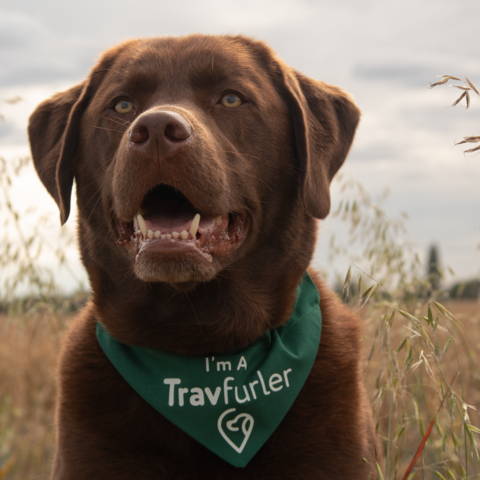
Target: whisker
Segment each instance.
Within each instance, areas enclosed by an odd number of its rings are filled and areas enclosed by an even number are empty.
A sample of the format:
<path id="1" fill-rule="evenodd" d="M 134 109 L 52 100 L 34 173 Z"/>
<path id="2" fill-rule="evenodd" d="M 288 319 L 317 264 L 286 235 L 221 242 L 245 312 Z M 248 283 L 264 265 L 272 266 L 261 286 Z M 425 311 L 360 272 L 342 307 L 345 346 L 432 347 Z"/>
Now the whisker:
<path id="1" fill-rule="evenodd" d="M 87 213 L 86 220 L 88 222 L 97 208 L 101 201 L 102 197 L 100 192 L 97 192 L 96 197 L 97 198 L 93 197 L 93 204 L 89 212 Z"/>
<path id="2" fill-rule="evenodd" d="M 107 117 L 107 120 L 118 124 L 122 126 L 126 126 L 130 124 L 132 122 L 125 120 L 123 120 L 111 117 Z"/>
<path id="3" fill-rule="evenodd" d="M 252 154 L 244 153 L 246 152 L 241 152 L 237 150 L 223 150 L 224 153 L 230 153 L 237 154 L 239 155 L 248 157 L 254 160 L 258 160 L 261 159 L 257 156 Z"/>
<path id="4" fill-rule="evenodd" d="M 93 128 L 101 130 L 103 130 L 116 133 L 123 134 L 123 131 L 109 128 L 97 126 L 94 126 Z"/>

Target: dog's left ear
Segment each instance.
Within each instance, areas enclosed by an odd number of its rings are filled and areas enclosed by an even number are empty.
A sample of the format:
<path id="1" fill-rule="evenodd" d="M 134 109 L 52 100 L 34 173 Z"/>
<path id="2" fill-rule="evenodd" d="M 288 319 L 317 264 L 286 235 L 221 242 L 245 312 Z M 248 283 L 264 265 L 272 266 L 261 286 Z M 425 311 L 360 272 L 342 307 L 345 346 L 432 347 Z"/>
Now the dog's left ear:
<path id="1" fill-rule="evenodd" d="M 95 91 L 113 62 L 116 54 L 124 48 L 123 44 L 108 51 L 102 56 L 85 81 L 65 91 L 56 94 L 40 104 L 29 118 L 28 132 L 33 162 L 38 175 L 46 188 L 58 205 L 60 212 L 61 224 L 65 223 L 69 216 L 71 199 L 71 193 L 75 176 L 75 163 L 79 138 L 80 124 L 82 116 Z"/>
<path id="2" fill-rule="evenodd" d="M 56 202 L 60 210 L 61 224 L 65 223 L 69 215 L 70 207 L 70 199 L 74 178 L 74 163 L 73 158 L 76 151 L 78 136 L 78 124 L 88 97 L 88 83 L 84 82 L 54 96 L 40 104 L 30 117 L 28 130 L 33 162 L 37 172 L 44 185 Z"/>
<path id="3" fill-rule="evenodd" d="M 302 194 L 307 213 L 316 218 L 325 218 L 330 210 L 330 197 L 329 188 L 331 180 L 343 163 L 349 151 L 360 116 L 360 112 L 358 108 L 345 92 L 338 88 L 309 78 L 281 64 L 277 71 L 281 76 L 282 90 L 292 116 L 297 158 L 299 165 Z"/>

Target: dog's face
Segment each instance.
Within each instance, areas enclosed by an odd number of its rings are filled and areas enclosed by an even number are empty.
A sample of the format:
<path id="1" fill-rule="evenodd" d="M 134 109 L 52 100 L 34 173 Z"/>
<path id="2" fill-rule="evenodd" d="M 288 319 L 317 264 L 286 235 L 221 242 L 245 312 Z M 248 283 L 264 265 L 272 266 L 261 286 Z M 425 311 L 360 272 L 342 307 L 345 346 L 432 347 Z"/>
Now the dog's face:
<path id="1" fill-rule="evenodd" d="M 29 131 L 34 162 L 40 177 L 58 204 L 63 222 L 68 218 L 72 183 L 76 180 L 84 261 L 91 275 L 94 269 L 119 270 L 141 282 L 164 282 L 172 284 L 207 282 L 231 267 L 268 252 L 275 245 L 277 254 L 287 255 L 289 246 L 311 252 L 313 217 L 323 218 L 329 211 L 329 183 L 348 152 L 358 120 L 358 110 L 341 90 L 306 78 L 287 67 L 263 44 L 241 37 L 191 36 L 187 37 L 133 40 L 106 52 L 85 82 L 44 102 L 31 117 Z"/>

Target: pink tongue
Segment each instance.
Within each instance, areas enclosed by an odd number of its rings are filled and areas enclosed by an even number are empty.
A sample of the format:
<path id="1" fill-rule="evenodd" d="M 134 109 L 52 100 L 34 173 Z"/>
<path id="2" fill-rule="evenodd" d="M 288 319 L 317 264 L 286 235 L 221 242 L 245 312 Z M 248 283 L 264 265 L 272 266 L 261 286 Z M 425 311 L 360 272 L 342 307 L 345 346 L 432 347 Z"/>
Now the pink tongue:
<path id="1" fill-rule="evenodd" d="M 174 216 L 164 215 L 154 215 L 147 218 L 144 218 L 146 227 L 147 229 L 155 231 L 167 232 L 166 233 L 175 231 L 180 232 L 183 230 L 189 230 L 194 216 L 190 213 L 185 213 Z"/>
<path id="2" fill-rule="evenodd" d="M 175 197 L 162 195 L 162 191 L 152 194 L 148 194 L 142 206 L 143 216 L 147 230 L 158 231 L 165 233 L 189 231 L 193 220 L 197 212 L 187 202 Z M 225 229 L 228 225 L 228 216 L 218 217 L 207 215 L 201 215 L 199 230 L 206 234 L 211 233 L 215 230 Z"/>

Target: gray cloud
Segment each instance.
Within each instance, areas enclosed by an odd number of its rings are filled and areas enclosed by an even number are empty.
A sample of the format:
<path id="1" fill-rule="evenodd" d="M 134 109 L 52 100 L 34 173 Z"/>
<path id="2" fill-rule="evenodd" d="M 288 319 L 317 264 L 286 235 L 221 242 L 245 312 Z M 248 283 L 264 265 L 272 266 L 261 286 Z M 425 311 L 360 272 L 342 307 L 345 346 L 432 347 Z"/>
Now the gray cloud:
<path id="1" fill-rule="evenodd" d="M 209 0 L 202 2 L 183 0 L 168 3 L 149 0 L 142 2 L 141 8 L 129 0 L 121 0 L 114 3 L 86 0 L 73 12 L 68 2 L 53 0 L 46 3 L 25 0 L 16 2 L 15 11 L 0 10 L 0 62 L 7 67 L 0 70 L 0 86 L 44 84 L 82 78 L 103 50 L 125 39 L 139 36 L 180 35 L 198 32 L 207 33 L 248 34 L 262 38 L 283 38 L 274 32 L 294 28 L 308 20 L 308 3 L 297 1 L 293 11 L 289 0 L 265 0 L 258 8 L 258 2 L 247 0 L 240 5 L 234 0 L 223 1 Z M 256 10 L 258 14 L 252 15 L 251 10 Z"/>
<path id="2" fill-rule="evenodd" d="M 0 70 L 0 86 L 14 86 L 50 83 L 70 77 L 75 76 L 71 63 L 64 53 L 64 46 L 48 30 L 42 23 L 24 14 L 2 11 L 0 15 L 0 63 L 5 67 Z"/>
<path id="3" fill-rule="evenodd" d="M 25 142 L 25 137 L 20 130 L 10 123 L 8 123 L 4 120 L 0 120 L 0 141 L 3 143 L 16 144 Z"/>
<path id="4" fill-rule="evenodd" d="M 1 11 L 0 20 L 0 44 L 2 47 L 2 52 L 9 52 L 14 53 L 18 50 L 22 50 L 29 47 L 34 47 L 39 41 L 44 42 L 49 40 L 50 35 L 47 29 L 39 22 L 33 18 L 25 14 L 6 11 Z"/>
<path id="5" fill-rule="evenodd" d="M 397 64 L 393 65 L 377 64 L 375 65 L 358 65 L 354 66 L 352 72 L 355 77 L 362 80 L 385 83 L 391 84 L 393 83 L 405 87 L 423 87 L 433 80 L 442 70 L 440 67 L 433 65 Z"/>
<path id="6" fill-rule="evenodd" d="M 370 162 L 390 162 L 397 161 L 404 157 L 404 153 L 401 147 L 392 142 L 385 140 L 379 140 L 360 147 L 355 147 L 353 150 L 349 161 L 361 162 L 363 164 Z"/>
<path id="7" fill-rule="evenodd" d="M 66 79 L 73 79 L 79 76 L 78 69 L 72 68 L 54 60 L 47 63 L 44 58 L 38 58 L 30 61 L 28 64 L 18 65 L 16 68 L 0 73 L 0 86 L 7 86 L 14 85 L 19 87 L 28 85 L 43 84 L 52 84 L 60 82 Z"/>

